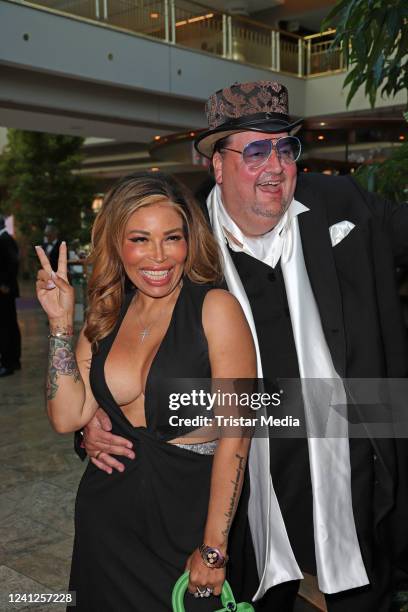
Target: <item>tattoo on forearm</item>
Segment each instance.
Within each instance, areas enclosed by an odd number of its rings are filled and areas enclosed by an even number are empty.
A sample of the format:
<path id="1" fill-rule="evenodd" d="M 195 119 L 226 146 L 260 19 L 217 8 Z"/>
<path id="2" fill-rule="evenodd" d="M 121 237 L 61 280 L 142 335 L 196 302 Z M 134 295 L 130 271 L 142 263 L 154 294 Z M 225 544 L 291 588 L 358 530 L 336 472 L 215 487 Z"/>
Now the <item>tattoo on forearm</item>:
<path id="1" fill-rule="evenodd" d="M 66 338 L 50 337 L 48 365 L 47 390 L 47 400 L 54 399 L 59 387 L 58 382 L 58 377 L 62 375 L 73 377 L 75 383 L 80 379 L 80 375 L 76 361 L 73 348 L 73 337 Z"/>
<path id="2" fill-rule="evenodd" d="M 230 529 L 235 510 L 240 484 L 241 479 L 244 471 L 245 465 L 245 458 L 236 453 L 235 457 L 237 458 L 238 462 L 235 479 L 231 481 L 233 487 L 233 491 L 231 496 L 230 501 L 228 512 L 224 513 L 224 515 L 227 519 L 225 528 L 222 532 L 223 537 L 227 537 Z"/>

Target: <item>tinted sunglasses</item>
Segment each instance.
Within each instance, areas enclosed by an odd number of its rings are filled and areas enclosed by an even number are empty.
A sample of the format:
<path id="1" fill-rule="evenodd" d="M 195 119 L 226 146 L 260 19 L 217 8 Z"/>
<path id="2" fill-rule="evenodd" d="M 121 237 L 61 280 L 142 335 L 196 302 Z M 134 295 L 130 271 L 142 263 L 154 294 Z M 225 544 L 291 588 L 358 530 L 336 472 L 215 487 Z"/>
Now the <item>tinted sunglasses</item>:
<path id="1" fill-rule="evenodd" d="M 265 139 L 251 142 L 246 145 L 242 151 L 226 147 L 220 147 L 223 149 L 242 154 L 242 159 L 249 169 L 254 169 L 260 167 L 267 162 L 270 157 L 274 149 L 280 162 L 284 164 L 293 164 L 299 159 L 301 152 L 301 144 L 299 139 L 294 136 L 281 137 L 273 143 L 272 139 Z"/>

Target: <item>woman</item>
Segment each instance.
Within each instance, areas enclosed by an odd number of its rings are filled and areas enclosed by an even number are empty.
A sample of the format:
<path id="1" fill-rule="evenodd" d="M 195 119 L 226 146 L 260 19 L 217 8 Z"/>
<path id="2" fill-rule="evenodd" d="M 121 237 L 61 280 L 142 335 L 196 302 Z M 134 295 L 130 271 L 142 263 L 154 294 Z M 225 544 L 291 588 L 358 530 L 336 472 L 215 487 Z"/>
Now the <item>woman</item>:
<path id="1" fill-rule="evenodd" d="M 77 608 L 88 612 L 125 611 L 164 612 L 170 608 L 172 586 L 185 568 L 190 570 L 189 591 L 197 597 L 185 603 L 188 610 L 214 610 L 219 603 L 208 595 L 219 595 L 224 580 L 229 531 L 240 494 L 249 444 L 249 437 L 223 437 L 214 442 L 214 430 L 184 425 L 170 426 L 169 391 L 186 384 L 178 379 L 224 379 L 256 377 L 255 354 L 251 334 L 238 302 L 226 291 L 212 287 L 222 278 L 217 248 L 201 212 L 174 180 L 157 173 L 134 174 L 120 181 L 108 194 L 93 227 L 93 270 L 89 284 L 89 309 L 74 353 L 73 342 L 74 293 L 67 281 L 65 242 L 61 245 L 57 275 L 53 273 L 42 248 L 36 247 L 42 267 L 38 274 L 37 295 L 50 320 L 50 345 L 47 390 L 47 410 L 52 425 L 60 434 L 81 429 L 101 405 L 112 420 L 112 432 L 132 439 L 136 458 L 127 462 L 125 472 L 109 475 L 89 463 L 79 486 L 76 507 L 76 529 L 70 586 L 77 594 Z M 209 415 L 205 407 L 195 407 L 195 416 Z"/>

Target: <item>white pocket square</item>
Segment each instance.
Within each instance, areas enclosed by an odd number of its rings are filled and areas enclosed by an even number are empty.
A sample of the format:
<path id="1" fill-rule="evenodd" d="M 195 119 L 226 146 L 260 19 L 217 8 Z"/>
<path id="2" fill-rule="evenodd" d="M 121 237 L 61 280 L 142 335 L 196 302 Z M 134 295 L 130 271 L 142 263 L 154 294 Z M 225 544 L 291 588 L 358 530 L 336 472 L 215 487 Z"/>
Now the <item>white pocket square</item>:
<path id="1" fill-rule="evenodd" d="M 352 222 L 345 220 L 332 225 L 329 229 L 332 247 L 336 246 L 339 243 L 346 237 L 355 226 Z"/>

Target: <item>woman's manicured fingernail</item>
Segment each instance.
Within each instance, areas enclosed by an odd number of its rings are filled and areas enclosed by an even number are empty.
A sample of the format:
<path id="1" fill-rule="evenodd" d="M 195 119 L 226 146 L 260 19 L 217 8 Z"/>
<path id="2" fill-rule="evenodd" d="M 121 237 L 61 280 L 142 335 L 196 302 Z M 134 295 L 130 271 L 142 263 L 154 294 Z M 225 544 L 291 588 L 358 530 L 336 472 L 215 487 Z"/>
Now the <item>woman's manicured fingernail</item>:
<path id="1" fill-rule="evenodd" d="M 56 287 L 55 283 L 51 280 L 48 280 L 47 283 L 47 289 L 52 289 Z"/>

